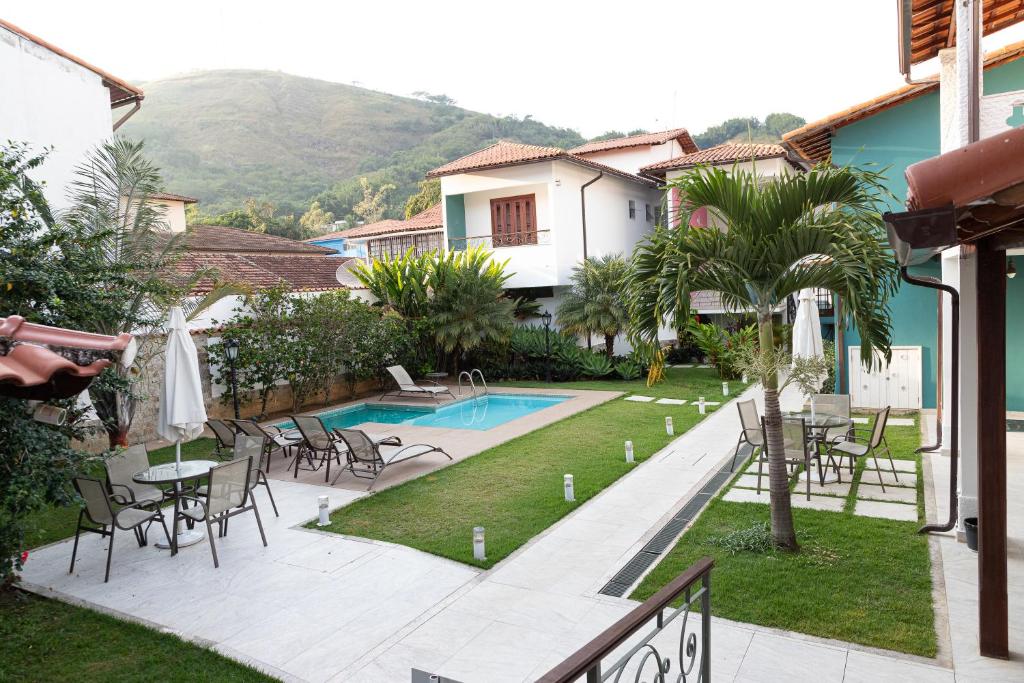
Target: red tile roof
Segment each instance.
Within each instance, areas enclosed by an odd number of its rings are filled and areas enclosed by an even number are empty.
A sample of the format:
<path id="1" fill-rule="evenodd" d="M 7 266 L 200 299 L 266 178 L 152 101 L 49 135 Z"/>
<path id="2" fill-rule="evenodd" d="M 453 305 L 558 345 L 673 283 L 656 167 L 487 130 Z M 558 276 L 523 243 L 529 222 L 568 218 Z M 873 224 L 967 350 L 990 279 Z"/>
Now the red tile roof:
<path id="1" fill-rule="evenodd" d="M 243 284 L 255 290 L 283 285 L 293 292 L 323 291 L 346 288 L 337 279 L 337 269 L 352 259 L 320 255 L 258 253 L 238 254 L 211 252 L 187 252 L 173 265 L 174 273 L 189 278 L 199 271 L 213 271 L 213 277 L 202 279 L 191 288 L 190 295 L 201 295 L 210 292 L 216 281 Z"/>
<path id="2" fill-rule="evenodd" d="M 544 147 L 504 141 L 500 141 L 488 147 L 450 162 L 429 172 L 426 177 L 433 178 L 494 168 L 508 167 L 541 161 L 564 161 L 599 170 L 635 182 L 647 185 L 652 184 L 649 180 L 591 160 L 556 147 Z"/>
<path id="3" fill-rule="evenodd" d="M 308 243 L 317 243 L 327 240 L 349 238 L 362 238 L 387 234 L 437 230 L 443 229 L 443 225 L 441 204 L 439 203 L 405 220 L 388 219 L 350 228 L 304 240 Z"/>
<path id="4" fill-rule="evenodd" d="M 57 328 L 25 322 L 21 316 L 0 317 L 0 346 L 5 352 L 0 357 L 0 395 L 18 398 L 41 400 L 70 397 L 84 390 L 92 380 L 128 347 L 132 340 L 131 335 L 125 334 L 113 337 Z"/>
<path id="5" fill-rule="evenodd" d="M 695 152 L 699 149 L 685 128 L 679 128 L 670 130 L 652 133 L 647 133 L 600 141 L 589 142 L 569 150 L 570 153 L 583 155 L 591 153 L 641 146 L 650 146 L 664 144 L 672 140 L 677 140 L 685 153 Z"/>
<path id="6" fill-rule="evenodd" d="M 110 95 L 110 103 L 112 107 L 144 99 L 143 91 L 121 79 L 116 77 L 61 49 L 7 21 L 0 19 L 0 27 L 18 35 L 44 48 L 97 74 L 101 79 L 104 86 L 108 88 Z"/>
<path id="7" fill-rule="evenodd" d="M 191 204 L 198 203 L 198 199 L 182 195 L 165 192 L 159 192 L 148 195 L 150 199 L 172 201 L 180 201 L 186 204 Z"/>
<path id="8" fill-rule="evenodd" d="M 745 161 L 786 157 L 787 153 L 783 146 L 772 144 L 746 144 L 726 143 L 714 147 L 653 164 L 647 166 L 641 169 L 642 173 L 655 176 L 664 176 L 666 171 L 688 168 L 703 165 L 714 165 L 729 164 Z"/>
<path id="9" fill-rule="evenodd" d="M 926 81 L 912 85 L 906 85 L 803 126 L 783 135 L 783 144 L 810 162 L 817 163 L 831 159 L 831 140 L 836 130 L 928 93 L 939 90 L 939 80 L 937 74 L 919 80 Z M 985 55 L 984 68 L 989 69 L 1011 62 L 1024 55 L 1024 41 L 1018 41 Z"/>
<path id="10" fill-rule="evenodd" d="M 266 253 L 320 254 L 324 255 L 336 253 L 332 249 L 320 246 L 273 235 L 224 226 L 204 225 L 189 226 L 186 241 L 186 250 L 192 252 Z"/>

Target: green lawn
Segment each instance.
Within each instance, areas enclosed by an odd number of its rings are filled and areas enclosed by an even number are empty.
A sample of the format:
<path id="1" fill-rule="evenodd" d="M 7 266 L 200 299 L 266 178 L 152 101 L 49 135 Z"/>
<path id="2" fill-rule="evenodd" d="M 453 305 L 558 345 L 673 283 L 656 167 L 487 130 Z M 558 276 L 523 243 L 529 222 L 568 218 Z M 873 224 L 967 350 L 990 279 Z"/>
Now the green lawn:
<path id="1" fill-rule="evenodd" d="M 841 513 L 794 508 L 794 519 L 802 551 L 796 554 L 777 552 L 763 554 L 746 551 L 730 554 L 715 541 L 724 535 L 769 520 L 768 505 L 729 502 L 717 497 L 630 597 L 644 601 L 701 556 L 710 555 L 716 560 L 712 575 L 712 609 L 715 616 L 930 657 L 936 654 L 931 572 L 927 537 L 916 534 L 920 522 L 901 522 L 852 515 L 856 484 L 848 497 L 845 511 Z M 897 457 L 917 460 L 919 521 L 923 521 L 923 479 L 919 457 L 912 452 L 920 444 L 918 427 L 887 427 L 887 438 Z M 858 475 L 863 474 L 863 460 L 857 466 Z"/>
<path id="2" fill-rule="evenodd" d="M 26 539 L 26 547 L 33 548 L 73 536 L 80 507 L 76 503 L 68 506 L 53 506 L 28 517 L 29 530 Z M 208 438 L 201 438 L 190 442 L 182 444 L 182 460 L 210 459 L 215 440 Z M 149 454 L 151 464 L 158 464 L 175 461 L 175 448 L 171 446 L 154 450 Z M 104 478 L 102 465 L 98 461 L 89 468 L 93 476 Z"/>
<path id="3" fill-rule="evenodd" d="M 275 680 L 255 670 L 228 659 L 212 651 L 141 626 L 86 609 L 20 592 L 0 590 L 0 681 L 65 681 L 114 683 L 118 682 L 173 681 L 261 682 Z"/>
<path id="4" fill-rule="evenodd" d="M 665 433 L 664 417 L 672 415 L 677 436 L 702 419 L 695 407 L 628 402 L 618 398 L 505 443 L 456 464 L 360 500 L 333 513 L 329 531 L 397 543 L 481 567 L 492 566 L 635 467 L 624 462 L 624 440 L 633 440 L 636 462 L 642 462 L 673 439 Z M 713 369 L 668 369 L 666 381 L 648 389 L 643 381 L 602 381 L 549 384 L 518 382 L 501 386 L 541 386 L 571 389 L 608 389 L 653 396 L 694 400 L 702 394 L 709 400 L 721 400 L 721 381 Z M 473 561 L 471 535 L 474 526 L 486 527 L 487 561 Z M 574 474 L 576 503 L 563 501 L 563 474 Z M 731 387 L 735 395 L 743 388 L 737 381 Z"/>

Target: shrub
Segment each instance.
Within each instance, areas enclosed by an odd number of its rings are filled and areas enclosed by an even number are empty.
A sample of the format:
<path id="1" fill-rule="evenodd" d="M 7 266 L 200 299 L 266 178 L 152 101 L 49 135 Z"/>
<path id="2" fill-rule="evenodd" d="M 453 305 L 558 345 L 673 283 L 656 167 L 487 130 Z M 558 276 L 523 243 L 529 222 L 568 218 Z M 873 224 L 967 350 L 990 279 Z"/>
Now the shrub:
<path id="1" fill-rule="evenodd" d="M 766 553 L 771 552 L 774 548 L 769 522 L 762 522 L 747 528 L 736 530 L 722 536 L 711 539 L 712 543 L 724 549 L 731 554 L 736 554 L 740 552 Z"/>
<path id="2" fill-rule="evenodd" d="M 606 355 L 602 355 L 592 352 L 581 352 L 578 361 L 578 365 L 581 375 L 592 378 L 601 378 L 610 375 L 614 370 L 613 364 Z"/>
<path id="3" fill-rule="evenodd" d="M 641 376 L 643 369 L 639 364 L 632 360 L 627 358 L 617 362 L 614 367 L 616 373 L 624 380 L 633 380 L 637 379 Z"/>

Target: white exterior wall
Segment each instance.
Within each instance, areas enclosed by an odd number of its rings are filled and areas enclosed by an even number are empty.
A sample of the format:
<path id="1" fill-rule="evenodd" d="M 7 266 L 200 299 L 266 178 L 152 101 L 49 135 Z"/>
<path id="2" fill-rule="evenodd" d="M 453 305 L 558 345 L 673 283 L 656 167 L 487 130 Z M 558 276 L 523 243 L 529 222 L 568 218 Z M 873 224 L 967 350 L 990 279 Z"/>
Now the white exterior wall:
<path id="1" fill-rule="evenodd" d="M 44 164 L 31 173 L 35 179 L 46 183 L 45 194 L 53 209 L 67 207 L 66 188 L 73 176 L 73 168 L 82 162 L 87 152 L 112 136 L 112 117 L 108 90 L 97 74 L 0 26 L 0 145 L 9 141 L 29 143 L 36 154 L 48 146 L 53 148 Z"/>
<path id="2" fill-rule="evenodd" d="M 681 156 L 685 153 L 677 140 L 672 140 L 664 144 L 639 146 L 599 152 L 581 155 L 588 159 L 635 175 L 642 167 Z"/>
<path id="3" fill-rule="evenodd" d="M 793 166 L 781 158 L 758 160 L 735 163 L 731 162 L 717 165 L 717 167 L 729 171 L 736 169 L 750 173 L 754 173 L 763 178 L 794 174 L 796 170 Z M 666 172 L 666 181 L 670 181 L 683 176 L 693 169 L 679 169 Z M 674 217 L 670 203 L 668 209 L 669 213 L 668 224 L 672 226 Z M 714 215 L 709 215 L 710 225 L 717 225 Z"/>
<path id="4" fill-rule="evenodd" d="M 181 201 L 165 200 L 150 200 L 150 203 L 162 211 L 164 219 L 172 233 L 184 232 L 186 229 L 186 224 L 185 203 Z"/>

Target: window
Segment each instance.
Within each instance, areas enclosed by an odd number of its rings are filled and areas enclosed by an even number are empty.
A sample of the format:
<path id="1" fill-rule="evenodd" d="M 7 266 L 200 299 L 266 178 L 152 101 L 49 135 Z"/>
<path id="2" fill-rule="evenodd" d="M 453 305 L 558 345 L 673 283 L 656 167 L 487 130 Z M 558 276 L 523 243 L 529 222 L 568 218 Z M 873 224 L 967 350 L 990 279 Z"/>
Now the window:
<path id="1" fill-rule="evenodd" d="M 628 212 L 630 220 L 636 218 L 636 204 L 634 200 L 628 200 Z"/>
<path id="2" fill-rule="evenodd" d="M 534 194 L 494 199 L 491 200 L 492 240 L 492 247 L 516 246 L 530 244 L 537 244 L 536 203 Z"/>
<path id="3" fill-rule="evenodd" d="M 368 256 L 373 259 L 388 259 L 403 255 L 411 248 L 417 256 L 427 253 L 441 250 L 443 246 L 443 233 L 439 232 L 397 235 L 377 238 L 369 240 L 367 244 Z"/>
<path id="4" fill-rule="evenodd" d="M 647 222 L 654 222 L 654 215 L 652 207 L 650 203 L 645 203 L 645 217 Z"/>

